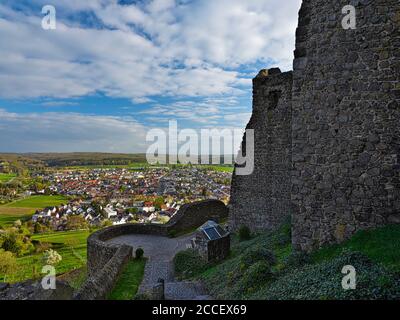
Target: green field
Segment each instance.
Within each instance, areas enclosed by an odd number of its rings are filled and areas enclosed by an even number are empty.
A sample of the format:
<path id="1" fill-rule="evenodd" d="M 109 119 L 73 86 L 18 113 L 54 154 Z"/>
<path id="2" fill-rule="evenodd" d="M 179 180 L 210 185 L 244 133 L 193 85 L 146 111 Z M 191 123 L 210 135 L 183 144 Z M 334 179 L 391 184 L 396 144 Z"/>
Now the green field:
<path id="1" fill-rule="evenodd" d="M 4 205 L 4 207 L 21 208 L 43 208 L 51 206 L 56 206 L 61 204 L 65 204 L 68 202 L 68 198 L 60 195 L 53 196 L 49 195 L 50 196 L 44 195 L 39 195 L 37 196 L 33 196 L 20 200 L 15 201 Z"/>
<path id="2" fill-rule="evenodd" d="M 169 165 L 151 165 L 145 162 L 141 163 L 135 163 L 123 165 L 96 165 L 74 166 L 62 167 L 62 169 L 69 170 L 79 170 L 102 169 L 121 169 L 140 170 L 148 168 L 150 169 L 153 168 L 186 168 L 190 165 L 179 164 Z M 217 171 L 222 172 L 228 172 L 233 173 L 233 165 L 204 165 L 198 164 L 200 165 L 194 165 L 191 167 L 196 167 L 200 169 L 205 169 Z"/>
<path id="3" fill-rule="evenodd" d="M 5 183 L 9 182 L 9 181 L 17 176 L 16 174 L 8 174 L 0 173 L 0 183 Z"/>
<path id="4" fill-rule="evenodd" d="M 68 202 L 68 198 L 61 196 L 46 196 L 33 196 L 20 200 L 19 200 L 0 206 L 0 226 L 5 227 L 12 225 L 14 221 L 19 220 L 28 220 L 34 214 L 36 210 L 42 209 L 49 206 L 56 206 L 61 204 L 65 204 Z"/>
<path id="5" fill-rule="evenodd" d="M 29 220 L 31 216 L 35 213 L 35 209 L 33 208 L 16 208 L 0 206 L 0 225 L 1 227 L 5 227 L 12 226 L 15 221 L 18 220 L 24 221 Z"/>
<path id="6" fill-rule="evenodd" d="M 90 231 L 70 231 L 68 232 L 57 232 L 32 236 L 32 240 L 37 240 L 43 243 L 47 243 L 51 244 L 53 250 L 55 250 L 62 256 L 62 260 L 56 267 L 57 275 L 65 273 L 85 266 L 86 262 L 86 256 L 87 246 L 86 241 Z M 43 265 L 42 259 L 43 253 L 39 253 L 28 256 L 17 258 L 17 263 L 18 267 L 12 276 L 7 278 L 7 281 L 13 282 L 36 278 L 41 276 L 40 272 Z M 0 277 L 0 282 L 5 280 Z"/>
<path id="7" fill-rule="evenodd" d="M 234 168 L 233 164 L 232 166 L 226 165 L 203 165 L 198 167 L 200 168 L 206 169 L 219 172 L 224 172 L 233 173 Z"/>

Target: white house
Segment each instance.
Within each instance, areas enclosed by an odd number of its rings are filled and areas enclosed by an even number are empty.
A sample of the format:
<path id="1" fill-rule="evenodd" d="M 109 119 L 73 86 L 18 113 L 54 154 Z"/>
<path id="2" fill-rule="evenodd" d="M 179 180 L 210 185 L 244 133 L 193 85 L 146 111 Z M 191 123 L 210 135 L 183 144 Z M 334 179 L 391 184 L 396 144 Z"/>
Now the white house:
<path id="1" fill-rule="evenodd" d="M 108 206 L 104 209 L 104 210 L 107 215 L 107 216 L 110 220 L 111 217 L 113 217 L 117 216 L 117 211 L 115 211 L 112 207 Z"/>

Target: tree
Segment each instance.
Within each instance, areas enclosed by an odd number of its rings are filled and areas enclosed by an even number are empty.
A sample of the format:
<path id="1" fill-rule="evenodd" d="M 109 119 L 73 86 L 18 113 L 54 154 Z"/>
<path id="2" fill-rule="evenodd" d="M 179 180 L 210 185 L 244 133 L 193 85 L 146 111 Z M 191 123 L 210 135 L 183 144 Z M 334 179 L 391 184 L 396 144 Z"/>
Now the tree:
<path id="1" fill-rule="evenodd" d="M 59 263 L 62 259 L 61 255 L 56 251 L 51 249 L 50 249 L 46 251 L 43 256 L 43 261 L 46 265 L 50 265 L 54 266 Z"/>
<path id="2" fill-rule="evenodd" d="M 68 230 L 88 229 L 88 224 L 86 220 L 81 216 L 69 216 L 67 219 L 66 228 Z"/>
<path id="3" fill-rule="evenodd" d="M 111 220 L 106 219 L 106 220 L 103 221 L 101 226 L 103 227 L 103 228 L 112 226 L 113 224 Z"/>
<path id="4" fill-rule="evenodd" d="M 138 208 L 130 208 L 125 211 L 128 213 L 129 215 L 129 213 L 134 215 L 138 213 Z"/>
<path id="5" fill-rule="evenodd" d="M 1 248 L 5 250 L 13 253 L 18 255 L 21 253 L 22 249 L 22 244 L 19 240 L 17 234 L 13 231 L 7 230 L 6 232 L 2 234 L 1 238 L 2 242 Z"/>
<path id="6" fill-rule="evenodd" d="M 164 199 L 161 195 L 160 197 L 157 197 L 154 201 L 154 205 L 156 209 L 160 210 L 163 205 L 164 205 Z"/>
<path id="7" fill-rule="evenodd" d="M 0 249 L 0 275 L 3 275 L 5 280 L 7 275 L 16 270 L 17 266 L 16 259 L 14 255 L 11 252 Z"/>
<path id="8" fill-rule="evenodd" d="M 20 227 L 21 229 L 22 224 L 21 220 L 16 220 L 14 223 L 14 227 L 19 229 Z"/>

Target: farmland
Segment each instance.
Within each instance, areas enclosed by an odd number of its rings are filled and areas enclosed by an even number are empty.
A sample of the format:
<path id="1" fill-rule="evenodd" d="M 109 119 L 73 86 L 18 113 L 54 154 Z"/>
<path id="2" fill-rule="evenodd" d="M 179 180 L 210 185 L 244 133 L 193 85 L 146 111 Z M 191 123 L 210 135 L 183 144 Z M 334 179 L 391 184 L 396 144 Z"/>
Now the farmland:
<path id="1" fill-rule="evenodd" d="M 62 260 L 56 267 L 57 274 L 60 274 L 83 267 L 86 263 L 86 240 L 90 233 L 86 230 L 77 230 L 79 231 L 60 232 L 45 234 L 41 234 L 32 236 L 32 240 L 39 241 L 50 245 L 52 249 L 57 251 L 62 256 Z M 15 282 L 40 277 L 43 264 L 42 259 L 43 253 L 36 253 L 31 255 L 17 258 L 17 269 L 10 278 L 6 279 L 8 281 Z M 0 277 L 0 281 L 5 281 Z"/>
<path id="2" fill-rule="evenodd" d="M 68 199 L 62 196 L 32 196 L 27 198 L 9 203 L 5 205 L 0 206 L 0 226 L 6 227 L 12 225 L 14 221 L 19 220 L 26 220 L 35 213 L 36 209 L 42 209 L 48 206 L 55 206 L 64 203 L 68 202 Z"/>
<path id="3" fill-rule="evenodd" d="M 68 200 L 69 199 L 63 196 L 45 196 L 40 195 L 38 196 L 33 196 L 12 202 L 5 205 L 3 206 L 5 207 L 20 208 L 44 208 L 50 206 L 56 206 L 67 202 Z"/>
<path id="4" fill-rule="evenodd" d="M 27 220 L 35 213 L 35 209 L 33 208 L 16 208 L 10 207 L 0 206 L 0 226 L 7 227 L 7 226 L 11 226 L 16 220 L 20 220 L 22 221 Z"/>
<path id="5" fill-rule="evenodd" d="M 18 175 L 14 174 L 8 174 L 0 173 L 0 183 L 6 183 L 13 179 Z"/>

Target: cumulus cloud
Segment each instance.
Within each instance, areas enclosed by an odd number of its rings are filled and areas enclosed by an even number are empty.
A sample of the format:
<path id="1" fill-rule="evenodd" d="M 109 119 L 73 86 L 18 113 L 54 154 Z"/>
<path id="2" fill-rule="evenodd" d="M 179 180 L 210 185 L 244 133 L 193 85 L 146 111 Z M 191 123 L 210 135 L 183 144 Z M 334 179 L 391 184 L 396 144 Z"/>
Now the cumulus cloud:
<path id="1" fill-rule="evenodd" d="M 169 119 L 177 119 L 182 127 L 203 128 L 244 128 L 250 116 L 251 79 L 261 67 L 280 66 L 284 71 L 291 68 L 298 11 L 302 0 L 140 0 L 58 0 L 53 2 L 57 10 L 57 30 L 45 30 L 41 28 L 41 6 L 49 4 L 47 0 L 3 0 L 0 4 L 0 84 L 0 98 L 22 101 L 40 98 L 42 106 L 47 108 L 45 113 L 16 113 L 0 109 L 0 138 L 0 150 L 9 152 L 26 151 L 46 152 L 78 151 L 145 152 L 145 132 L 149 128 L 140 122 L 166 127 Z M 146 104 L 146 110 L 124 117 L 58 112 L 48 107 L 77 106 L 77 100 L 71 98 L 93 96 L 130 99 L 134 104 Z"/>
<path id="2" fill-rule="evenodd" d="M 146 120 L 162 123 L 166 123 L 172 119 L 186 123 L 189 121 L 193 127 L 201 127 L 203 128 L 221 126 L 227 125 L 237 127 L 244 127 L 250 118 L 251 113 L 242 111 L 246 108 L 239 106 L 237 106 L 238 102 L 235 98 L 225 100 L 223 99 L 206 99 L 199 101 L 179 101 L 174 103 L 164 104 L 156 104 L 145 110 L 138 113 L 141 115 L 147 116 Z M 162 119 L 156 116 L 162 114 Z"/>
<path id="3" fill-rule="evenodd" d="M 47 31 L 41 29 L 41 16 L 34 11 L 17 11 L 6 5 L 0 5 L 0 38 L 8 40 L 0 42 L 1 59 L 0 96 L 7 98 L 55 97 L 62 98 L 81 96 L 100 92 L 112 97 L 122 97 L 142 102 L 154 96 L 194 96 L 237 95 L 250 85 L 249 76 L 240 72 L 239 67 L 259 61 L 280 65 L 284 69 L 290 67 L 294 45 L 294 34 L 300 0 L 279 1 L 275 0 L 217 0 L 185 1 L 163 0 L 128 2 L 97 0 L 83 1 L 60 0 L 55 2 L 58 13 L 57 30 Z M 71 16 L 80 12 L 89 13 L 96 17 L 100 24 L 99 28 L 86 26 L 84 21 L 71 20 Z M 45 5 L 47 1 L 33 0 L 38 5 Z"/>

